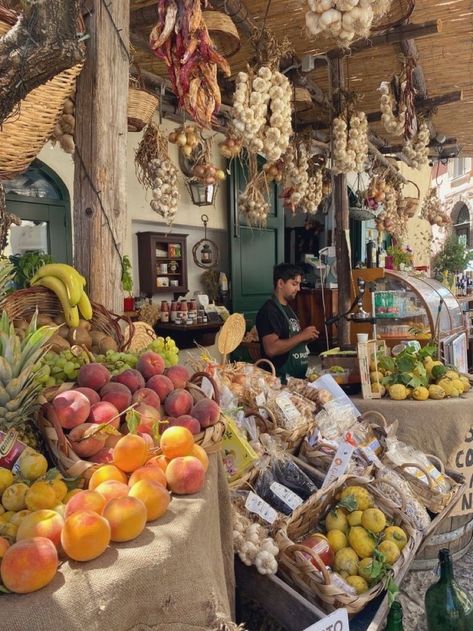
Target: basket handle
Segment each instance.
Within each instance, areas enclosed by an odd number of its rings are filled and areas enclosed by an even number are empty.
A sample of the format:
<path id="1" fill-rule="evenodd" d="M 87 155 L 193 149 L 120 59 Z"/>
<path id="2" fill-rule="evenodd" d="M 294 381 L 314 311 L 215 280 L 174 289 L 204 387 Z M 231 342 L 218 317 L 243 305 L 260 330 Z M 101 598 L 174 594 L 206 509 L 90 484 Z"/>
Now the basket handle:
<path id="1" fill-rule="evenodd" d="M 311 549 L 307 547 L 300 544 L 292 544 L 285 548 L 284 549 L 284 553 L 294 553 L 299 552 L 307 554 L 317 563 L 317 568 L 322 574 L 324 581 L 326 585 L 331 585 L 331 578 L 329 573 L 320 557 Z"/>
<path id="2" fill-rule="evenodd" d="M 255 417 L 256 423 L 258 426 L 262 426 L 263 431 L 266 432 L 270 429 L 268 422 L 268 420 L 263 417 L 258 411 L 252 408 L 247 408 L 245 411 L 245 418 L 247 418 L 253 416 Z"/>
<path id="3" fill-rule="evenodd" d="M 445 468 L 443 462 L 436 456 L 432 454 L 425 454 L 429 460 L 433 461 L 433 465 L 434 463 L 442 474 L 445 474 Z"/>
<path id="4" fill-rule="evenodd" d="M 420 199 L 420 189 L 418 185 L 413 181 L 411 180 L 407 180 L 407 183 L 412 184 L 417 190 L 417 197 L 419 201 Z"/>
<path id="5" fill-rule="evenodd" d="M 218 386 L 216 382 L 210 374 L 203 372 L 196 372 L 190 377 L 189 382 L 196 386 L 200 387 L 199 384 L 201 384 L 204 377 L 211 383 L 213 389 L 215 402 L 219 405 L 220 403 L 220 395 Z"/>
<path id="6" fill-rule="evenodd" d="M 396 491 L 399 496 L 401 500 L 400 510 L 405 513 L 407 505 L 405 496 L 400 489 L 396 486 L 389 480 L 385 478 L 375 478 L 371 483 L 375 486 L 380 483 L 387 484 Z"/>
<path id="7" fill-rule="evenodd" d="M 374 417 L 378 419 L 379 419 L 381 427 L 385 430 L 387 430 L 388 424 L 387 420 L 383 414 L 375 410 L 369 410 L 371 411 L 367 411 L 362 414 L 359 420 L 361 421 L 365 420 L 370 417 Z"/>
<path id="8" fill-rule="evenodd" d="M 277 430 L 278 425 L 274 416 L 274 415 L 269 408 L 264 405 L 260 406 L 258 406 L 260 410 L 261 409 L 265 410 L 268 416 L 268 417 L 265 421 L 266 426 L 266 430 L 271 429 L 275 430 L 276 428 Z"/>
<path id="9" fill-rule="evenodd" d="M 60 450 L 67 454 L 69 450 L 69 444 L 67 440 L 62 427 L 58 419 L 53 406 L 49 402 L 43 406 L 44 411 L 44 415 L 52 424 L 56 432 L 58 440 L 58 446 Z"/>
<path id="10" fill-rule="evenodd" d="M 255 367 L 258 367 L 263 363 L 267 364 L 270 367 L 272 376 L 276 378 L 276 370 L 274 365 L 270 360 L 265 358 L 258 359 L 254 364 Z"/>
<path id="11" fill-rule="evenodd" d="M 419 465 L 414 463 L 404 463 L 398 466 L 400 469 L 404 470 L 408 468 L 413 468 L 417 469 L 423 473 L 427 477 L 428 485 L 432 491 L 437 492 L 436 485 L 435 481 L 431 475 L 426 469 Z"/>

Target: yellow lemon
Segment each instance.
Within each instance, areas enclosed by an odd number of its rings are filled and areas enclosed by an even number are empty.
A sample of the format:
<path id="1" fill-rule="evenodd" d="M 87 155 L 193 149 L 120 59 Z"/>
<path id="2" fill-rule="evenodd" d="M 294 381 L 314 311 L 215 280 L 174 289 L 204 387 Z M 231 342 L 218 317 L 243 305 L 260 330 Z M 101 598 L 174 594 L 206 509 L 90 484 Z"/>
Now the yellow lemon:
<path id="1" fill-rule="evenodd" d="M 26 506 L 29 510 L 33 511 L 45 509 L 53 509 L 57 502 L 55 491 L 51 483 L 44 481 L 36 481 L 30 488 L 26 494 L 25 501 Z"/>
<path id="2" fill-rule="evenodd" d="M 327 531 L 334 530 L 339 530 L 346 534 L 348 531 L 348 523 L 345 509 L 337 508 L 328 513 L 325 520 L 325 526 Z"/>
<path id="3" fill-rule="evenodd" d="M 361 486 L 347 486 L 343 491 L 341 495 L 341 500 L 348 500 L 348 498 L 352 499 L 355 505 L 354 510 L 359 510 L 363 511 L 374 506 L 374 501 L 373 497 L 368 490 Z"/>
<path id="4" fill-rule="evenodd" d="M 461 376 L 460 379 L 463 385 L 463 391 L 464 393 L 469 391 L 471 389 L 471 385 L 469 380 L 467 377 Z"/>
<path id="5" fill-rule="evenodd" d="M 365 529 L 376 534 L 382 531 L 386 526 L 386 519 L 384 513 L 380 510 L 376 508 L 371 508 L 364 511 L 362 515 L 361 524 Z"/>
<path id="6" fill-rule="evenodd" d="M 428 399 L 429 397 L 429 391 L 426 387 L 420 386 L 413 390 L 412 397 L 416 400 L 420 401 L 424 401 Z"/>
<path id="7" fill-rule="evenodd" d="M 446 393 L 444 389 L 437 385 L 433 384 L 429 386 L 429 396 L 430 398 L 435 400 L 439 400 L 443 399 L 446 395 Z"/>
<path id="8" fill-rule="evenodd" d="M 26 484 L 21 482 L 19 483 L 15 483 L 10 486 L 3 492 L 2 497 L 2 504 L 6 510 L 18 511 L 22 510 L 26 508 L 25 499 L 26 494 L 30 488 Z"/>
<path id="9" fill-rule="evenodd" d="M 371 389 L 373 393 L 380 393 L 381 397 L 382 397 L 386 394 L 386 389 L 384 385 L 383 385 L 378 382 L 376 382 L 371 384 Z"/>
<path id="10" fill-rule="evenodd" d="M 4 491 L 14 482 L 14 476 L 10 470 L 2 467 L 0 467 L 0 497 Z"/>
<path id="11" fill-rule="evenodd" d="M 344 571 L 349 573 L 349 575 L 353 575 L 357 574 L 358 568 L 358 557 L 356 553 L 353 549 L 349 547 L 345 547 L 340 550 L 336 553 L 334 563 L 334 567 L 335 571 L 339 572 Z"/>
<path id="12" fill-rule="evenodd" d="M 33 451 L 22 456 L 20 460 L 20 471 L 21 477 L 30 481 L 33 481 L 45 475 L 48 469 L 48 463 L 46 459 L 42 454 Z"/>
<path id="13" fill-rule="evenodd" d="M 0 518 L 0 522 L 3 523 L 8 523 L 16 513 L 15 512 L 15 511 L 10 510 L 3 513 Z"/>
<path id="14" fill-rule="evenodd" d="M 355 589 L 357 594 L 361 594 L 365 592 L 369 589 L 367 581 L 363 577 L 355 575 L 352 575 L 345 579 L 347 583 Z"/>
<path id="15" fill-rule="evenodd" d="M 363 511 L 359 510 L 355 510 L 347 515 L 347 519 L 350 526 L 351 527 L 357 526 L 361 525 L 362 515 L 363 515 Z"/>
<path id="16" fill-rule="evenodd" d="M 59 503 L 63 501 L 68 492 L 67 486 L 63 480 L 59 477 L 50 483 L 55 492 L 57 501 Z"/>
<path id="17" fill-rule="evenodd" d="M 331 548 L 335 554 L 339 550 L 347 546 L 347 538 L 345 533 L 340 530 L 333 529 L 327 532 L 327 539 Z"/>
<path id="18" fill-rule="evenodd" d="M 408 394 L 408 392 L 405 386 L 401 384 L 395 384 L 390 386 L 388 391 L 389 393 L 390 398 L 394 400 L 403 400 L 407 398 Z"/>
<path id="19" fill-rule="evenodd" d="M 360 560 L 358 564 L 358 572 L 361 577 L 368 581 L 372 580 L 373 564 L 373 558 L 367 557 Z"/>
<path id="20" fill-rule="evenodd" d="M 383 537 L 384 541 L 391 541 L 396 544 L 400 551 L 403 549 L 407 543 L 408 539 L 407 535 L 403 529 L 397 526 L 390 526 L 383 532 Z"/>
<path id="21" fill-rule="evenodd" d="M 400 550 L 396 543 L 389 540 L 385 540 L 378 546 L 378 550 L 384 555 L 385 562 L 390 565 L 394 565 L 394 564 L 399 558 L 400 554 Z"/>
<path id="22" fill-rule="evenodd" d="M 357 526 L 350 529 L 349 536 L 348 535 L 349 544 L 360 558 L 371 557 L 376 547 L 376 542 L 375 537 L 362 527 L 361 526 Z"/>

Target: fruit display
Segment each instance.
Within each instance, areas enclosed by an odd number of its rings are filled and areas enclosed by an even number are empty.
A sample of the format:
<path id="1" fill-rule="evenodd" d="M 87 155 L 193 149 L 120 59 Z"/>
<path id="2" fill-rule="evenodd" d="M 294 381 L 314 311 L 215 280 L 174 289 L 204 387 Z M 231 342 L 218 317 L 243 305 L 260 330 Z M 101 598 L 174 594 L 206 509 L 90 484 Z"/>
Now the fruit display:
<path id="1" fill-rule="evenodd" d="M 469 377 L 461 374 L 455 369 L 434 358 L 437 350 L 435 346 L 429 345 L 419 350 L 406 346 L 395 358 L 384 354 L 371 358 L 370 367 L 371 387 L 373 391 L 388 395 L 391 399 L 398 400 L 412 399 L 418 401 L 424 401 L 428 399 L 440 400 L 448 397 L 457 398 L 471 389 Z"/>

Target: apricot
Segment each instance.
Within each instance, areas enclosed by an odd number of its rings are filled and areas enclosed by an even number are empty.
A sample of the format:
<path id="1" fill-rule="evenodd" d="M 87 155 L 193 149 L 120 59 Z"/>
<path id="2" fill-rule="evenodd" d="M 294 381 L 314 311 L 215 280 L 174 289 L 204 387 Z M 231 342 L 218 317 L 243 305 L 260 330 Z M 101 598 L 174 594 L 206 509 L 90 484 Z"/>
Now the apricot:
<path id="1" fill-rule="evenodd" d="M 84 510 L 94 512 L 100 515 L 102 514 L 107 500 L 102 494 L 95 490 L 84 490 L 76 494 L 67 502 L 65 510 L 65 517 L 66 519 L 75 512 Z"/>
<path id="2" fill-rule="evenodd" d="M 96 469 L 90 478 L 88 485 L 89 490 L 94 490 L 97 486 L 103 482 L 110 480 L 115 480 L 126 484 L 128 480 L 126 474 L 113 464 L 107 464 Z"/>
<path id="3" fill-rule="evenodd" d="M 31 511 L 37 511 L 43 509 L 52 509 L 57 504 L 56 493 L 51 483 L 47 481 L 37 481 L 30 487 L 25 496 L 25 500 L 26 508 Z"/>
<path id="4" fill-rule="evenodd" d="M 83 394 L 87 397 L 89 401 L 91 406 L 96 403 L 100 402 L 100 397 L 98 393 L 94 390 L 90 388 L 86 387 L 77 387 L 79 388 L 75 388 L 75 391 Z"/>
<path id="5" fill-rule="evenodd" d="M 31 481 L 33 481 L 45 475 L 48 469 L 48 463 L 45 457 L 41 454 L 37 452 L 29 452 L 27 453 L 23 453 L 20 459 L 20 473 L 22 478 Z"/>
<path id="6" fill-rule="evenodd" d="M 88 561 L 96 558 L 104 552 L 110 543 L 111 528 L 108 522 L 105 518 L 93 511 L 84 510 L 75 512 L 66 519 L 64 525 L 61 536 L 61 543 L 65 553 L 72 559 L 76 561 Z"/>
<path id="7" fill-rule="evenodd" d="M 171 419 L 169 424 L 172 428 L 172 426 L 178 426 L 185 427 L 194 435 L 199 434 L 201 430 L 199 421 L 190 415 L 183 415 L 179 417 Z"/>
<path id="8" fill-rule="evenodd" d="M 63 502 L 63 501 L 66 496 L 68 492 L 68 488 L 66 484 L 62 478 L 59 476 L 50 482 L 50 483 L 54 490 L 56 495 L 56 501 L 59 503 Z"/>
<path id="9" fill-rule="evenodd" d="M 136 365 L 136 369 L 141 373 L 146 381 L 155 375 L 163 374 L 165 369 L 165 363 L 163 358 L 159 354 L 152 351 L 147 351 L 140 356 Z"/>
<path id="10" fill-rule="evenodd" d="M 145 386 L 145 381 L 141 373 L 137 370 L 129 368 L 131 369 L 127 369 L 121 373 L 112 377 L 112 381 L 124 385 L 133 393 L 137 390 Z"/>
<path id="11" fill-rule="evenodd" d="M 135 408 L 135 412 L 140 416 L 140 422 L 137 428 L 137 432 L 140 433 L 141 432 L 151 434 L 153 433 L 154 429 L 158 427 L 160 419 L 160 415 L 159 411 L 155 408 L 148 405 L 142 403 Z"/>
<path id="12" fill-rule="evenodd" d="M 77 381 L 80 387 L 86 387 L 96 391 L 99 391 L 104 385 L 110 381 L 111 375 L 108 369 L 104 365 L 97 363 L 90 363 L 82 366 L 79 370 Z"/>
<path id="13" fill-rule="evenodd" d="M 146 508 L 147 522 L 156 520 L 166 512 L 171 499 L 169 492 L 161 485 L 151 480 L 143 479 L 137 482 L 130 488 L 129 495 L 142 501 Z"/>
<path id="14" fill-rule="evenodd" d="M 128 482 L 129 489 L 137 482 L 144 479 L 153 481 L 162 485 L 165 487 L 167 486 L 166 476 L 160 467 L 144 466 L 134 471 L 131 475 Z"/>
<path id="15" fill-rule="evenodd" d="M 13 474 L 10 470 L 0 466 L 0 497 L 7 487 L 13 484 L 14 478 Z"/>
<path id="16" fill-rule="evenodd" d="M 56 395 L 52 402 L 53 409 L 61 426 L 66 429 L 71 429 L 85 422 L 90 412 L 90 402 L 86 396 L 76 390 L 69 390 Z"/>
<path id="17" fill-rule="evenodd" d="M 78 488 L 75 488 L 68 492 L 63 500 L 63 503 L 66 504 L 70 501 L 70 499 L 79 493 L 83 491 L 82 490 Z"/>
<path id="18" fill-rule="evenodd" d="M 94 434 L 91 430 L 97 430 L 97 425 L 93 423 L 82 423 L 71 430 L 68 437 L 74 451 L 80 458 L 90 458 L 100 451 L 104 446 L 107 435 L 103 432 L 97 431 Z M 90 433 L 93 434 L 85 438 L 84 437 Z"/>
<path id="19" fill-rule="evenodd" d="M 179 426 L 173 426 L 165 430 L 162 435 L 160 441 L 160 448 L 166 458 L 171 459 L 181 456 L 185 456 L 189 454 L 194 444 L 194 439 L 192 433 L 187 428 Z"/>
<path id="20" fill-rule="evenodd" d="M 119 405 L 125 404 L 121 409 L 107 399 L 105 399 L 91 406 L 90 413 L 88 419 L 88 423 L 102 424 L 106 423 L 117 429 L 118 429 L 120 422 L 120 413 L 128 406 L 131 399 L 131 395 L 127 395 L 128 397 L 126 401 L 116 401 Z M 113 393 L 109 393 L 106 397 L 113 397 Z"/>
<path id="21" fill-rule="evenodd" d="M 52 541 L 56 548 L 59 549 L 62 529 L 64 525 L 64 519 L 59 513 L 53 510 L 44 509 L 32 512 L 23 519 L 19 525 L 16 537 L 17 541 L 28 539 L 35 537 L 44 537 Z"/>
<path id="22" fill-rule="evenodd" d="M 209 464 L 209 459 L 207 453 L 204 448 L 197 444 L 194 444 L 192 449 L 189 455 L 198 458 L 204 467 L 204 471 L 207 472 Z"/>
<path id="23" fill-rule="evenodd" d="M 170 416 L 176 418 L 183 415 L 189 414 L 193 405 L 193 399 L 190 393 L 183 389 L 175 389 L 167 397 L 164 404 L 165 412 Z"/>
<path id="24" fill-rule="evenodd" d="M 141 437 L 135 434 L 127 434 L 118 441 L 114 449 L 114 464 L 123 471 L 129 473 L 144 465 L 149 457 L 149 449 L 145 440 Z"/>
<path id="25" fill-rule="evenodd" d="M 95 491 L 104 497 L 106 503 L 112 499 L 113 499 L 125 496 L 128 494 L 128 487 L 125 483 L 114 480 L 109 480 L 104 482 L 103 482 L 96 487 Z"/>
<path id="26" fill-rule="evenodd" d="M 104 517 L 110 525 L 111 533 L 111 541 L 120 542 L 130 541 L 140 535 L 146 525 L 147 515 L 147 510 L 145 505 L 141 500 L 134 497 L 122 497 L 110 500 L 106 506 L 104 512 Z"/>
<path id="27" fill-rule="evenodd" d="M 219 405 L 215 401 L 208 399 L 202 399 L 194 405 L 191 411 L 191 415 L 197 419 L 203 429 L 213 425 L 219 420 L 221 411 Z"/>
<path id="28" fill-rule="evenodd" d="M 154 408 L 159 409 L 161 402 L 159 397 L 157 393 L 153 389 L 146 387 L 141 388 L 134 393 L 132 399 L 132 403 L 136 403 L 143 404 L 150 406 Z"/>
<path id="29" fill-rule="evenodd" d="M 169 393 L 174 390 L 174 385 L 172 381 L 167 376 L 163 375 L 156 375 L 150 378 L 146 383 L 146 388 L 153 390 L 158 396 L 161 402 L 165 400 Z"/>
<path id="30" fill-rule="evenodd" d="M 4 537 L 0 537 L 0 561 L 4 556 L 6 551 L 10 546 L 10 542 L 6 539 Z"/>
<path id="31" fill-rule="evenodd" d="M 175 388 L 185 388 L 188 382 L 190 377 L 189 372 L 185 366 L 179 365 L 174 366 L 170 367 L 165 371 L 165 375 L 173 382 Z"/>
<path id="32" fill-rule="evenodd" d="M 171 491 L 177 494 L 191 494 L 196 493 L 202 489 L 205 479 L 205 470 L 203 465 L 199 459 L 193 456 L 186 456 L 173 459 L 169 464 L 165 473 L 168 484 Z"/>
<path id="33" fill-rule="evenodd" d="M 165 472 L 168 464 L 169 464 L 169 460 L 163 455 L 153 456 L 150 460 L 148 460 L 145 465 L 147 467 L 158 467 L 164 472 Z"/>
<path id="34" fill-rule="evenodd" d="M 52 581 L 56 573 L 58 565 L 58 557 L 57 550 L 52 541 L 44 537 L 33 537 L 35 538 L 22 540 L 10 546 L 6 551 L 2 560 L 0 571 L 2 581 L 6 588 L 15 593 L 28 593 L 36 591 L 44 587 Z"/>

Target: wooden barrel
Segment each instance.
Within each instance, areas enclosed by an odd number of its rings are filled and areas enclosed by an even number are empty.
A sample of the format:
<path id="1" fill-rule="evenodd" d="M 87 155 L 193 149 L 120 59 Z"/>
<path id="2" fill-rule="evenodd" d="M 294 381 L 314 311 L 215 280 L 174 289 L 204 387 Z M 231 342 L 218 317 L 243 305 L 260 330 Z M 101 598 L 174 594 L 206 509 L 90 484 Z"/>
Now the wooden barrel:
<path id="1" fill-rule="evenodd" d="M 454 517 L 447 517 L 441 522 L 436 530 L 432 535 L 428 537 L 424 545 L 411 566 L 411 570 L 428 570 L 436 567 L 438 560 L 438 552 L 443 548 L 449 549 L 453 559 L 456 560 L 464 556 L 473 542 L 473 513 L 467 515 Z"/>

